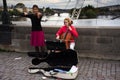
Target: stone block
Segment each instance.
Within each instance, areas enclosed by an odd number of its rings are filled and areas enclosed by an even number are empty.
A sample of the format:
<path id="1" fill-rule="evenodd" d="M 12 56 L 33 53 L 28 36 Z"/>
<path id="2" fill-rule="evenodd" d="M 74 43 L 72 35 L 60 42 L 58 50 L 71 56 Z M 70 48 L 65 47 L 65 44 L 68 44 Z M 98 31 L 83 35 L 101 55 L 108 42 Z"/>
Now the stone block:
<path id="1" fill-rule="evenodd" d="M 106 37 L 108 36 L 102 37 L 104 36 L 98 36 L 96 39 L 96 43 L 99 44 L 112 44 L 113 38 L 111 37 Z"/>

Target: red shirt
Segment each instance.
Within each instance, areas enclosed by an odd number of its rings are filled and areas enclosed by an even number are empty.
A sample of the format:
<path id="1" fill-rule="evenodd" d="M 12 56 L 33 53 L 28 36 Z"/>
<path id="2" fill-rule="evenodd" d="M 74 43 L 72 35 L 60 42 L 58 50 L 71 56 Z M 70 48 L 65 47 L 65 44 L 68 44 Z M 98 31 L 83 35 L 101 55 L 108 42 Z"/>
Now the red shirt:
<path id="1" fill-rule="evenodd" d="M 59 36 L 66 32 L 68 27 L 66 26 L 62 26 L 58 31 L 56 34 L 56 36 Z M 77 39 L 78 35 L 78 34 L 74 26 L 69 26 L 71 27 L 71 31 L 69 28 L 69 32 L 74 36 L 72 37 L 76 37 Z M 71 40 L 73 43 L 74 40 L 75 39 Z"/>

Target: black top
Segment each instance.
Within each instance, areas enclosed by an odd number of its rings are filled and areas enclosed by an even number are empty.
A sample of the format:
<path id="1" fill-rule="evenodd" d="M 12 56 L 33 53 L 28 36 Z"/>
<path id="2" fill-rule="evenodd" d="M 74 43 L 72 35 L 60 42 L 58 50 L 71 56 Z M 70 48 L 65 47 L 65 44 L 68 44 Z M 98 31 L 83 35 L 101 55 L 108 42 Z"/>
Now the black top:
<path id="1" fill-rule="evenodd" d="M 41 22 L 42 16 L 39 17 L 41 18 L 36 17 L 38 16 L 34 14 L 30 14 L 24 15 L 24 14 L 23 12 L 22 16 L 30 18 L 32 23 L 32 31 L 42 31 Z"/>

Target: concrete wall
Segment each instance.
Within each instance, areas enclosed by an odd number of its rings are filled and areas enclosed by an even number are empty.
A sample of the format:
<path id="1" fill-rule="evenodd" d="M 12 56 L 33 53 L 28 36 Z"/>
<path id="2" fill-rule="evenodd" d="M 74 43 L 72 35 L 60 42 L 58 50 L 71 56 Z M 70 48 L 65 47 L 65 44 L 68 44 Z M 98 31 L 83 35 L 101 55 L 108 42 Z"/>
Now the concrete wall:
<path id="1" fill-rule="evenodd" d="M 79 36 L 76 40 L 76 44 L 75 48 L 78 53 L 80 57 L 92 57 L 96 58 L 109 59 L 120 60 L 120 43 L 119 45 L 120 39 L 120 29 L 108 28 L 110 29 L 106 28 L 77 28 L 77 30 L 79 34 Z M 12 44 L 8 46 L 4 45 L 0 45 L 1 48 L 3 48 L 15 51 L 21 52 L 34 51 L 34 48 L 30 46 L 30 36 L 31 28 L 29 27 L 22 27 L 16 26 L 18 27 L 14 27 L 14 29 L 12 31 Z M 46 40 L 55 40 L 55 34 L 59 28 L 53 27 L 55 28 L 47 27 L 43 27 L 44 33 L 45 31 L 45 36 Z"/>

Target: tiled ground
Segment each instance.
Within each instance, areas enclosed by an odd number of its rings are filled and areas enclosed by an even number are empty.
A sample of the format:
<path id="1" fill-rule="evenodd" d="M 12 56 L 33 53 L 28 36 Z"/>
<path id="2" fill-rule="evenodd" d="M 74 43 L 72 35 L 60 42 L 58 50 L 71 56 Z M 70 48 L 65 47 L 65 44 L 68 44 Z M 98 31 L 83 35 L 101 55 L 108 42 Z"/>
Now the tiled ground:
<path id="1" fill-rule="evenodd" d="M 0 52 L 0 80 L 43 80 L 42 77 L 44 77 L 43 74 L 29 74 L 27 71 L 27 70 L 30 66 L 34 66 L 31 63 L 31 59 L 33 58 L 28 57 L 26 53 L 7 52 Z M 102 60 L 87 58 L 79 58 L 79 73 L 76 79 L 77 80 L 120 80 L 120 61 L 106 60 Z M 47 79 L 45 80 L 58 80 L 58 79 L 47 77 Z M 44 66 L 48 64 L 44 63 L 42 63 L 44 64 L 39 66 Z"/>

